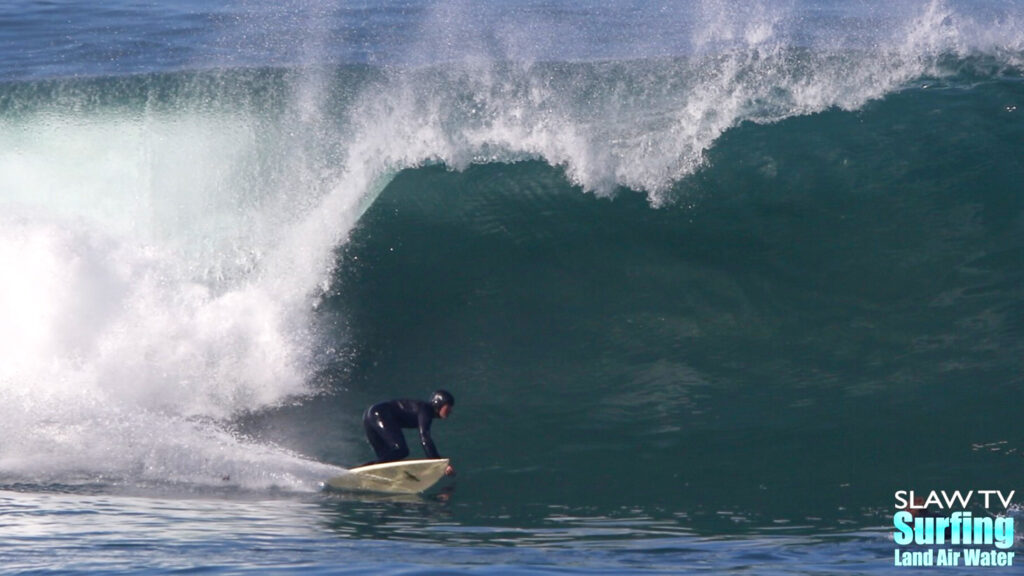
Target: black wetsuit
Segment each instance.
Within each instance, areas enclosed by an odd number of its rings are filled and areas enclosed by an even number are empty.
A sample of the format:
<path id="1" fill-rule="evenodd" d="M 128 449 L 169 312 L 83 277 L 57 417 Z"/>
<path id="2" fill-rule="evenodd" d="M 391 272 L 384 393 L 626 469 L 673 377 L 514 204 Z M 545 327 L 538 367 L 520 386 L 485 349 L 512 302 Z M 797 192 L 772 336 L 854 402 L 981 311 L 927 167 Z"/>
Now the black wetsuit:
<path id="1" fill-rule="evenodd" d="M 430 434 L 430 427 L 435 414 L 433 407 L 427 402 L 409 399 L 399 399 L 373 405 L 366 410 L 363 421 L 367 437 L 378 457 L 377 463 L 389 462 L 401 460 L 410 454 L 402 430 L 404 428 L 418 428 L 422 445 L 427 458 L 440 458 Z"/>

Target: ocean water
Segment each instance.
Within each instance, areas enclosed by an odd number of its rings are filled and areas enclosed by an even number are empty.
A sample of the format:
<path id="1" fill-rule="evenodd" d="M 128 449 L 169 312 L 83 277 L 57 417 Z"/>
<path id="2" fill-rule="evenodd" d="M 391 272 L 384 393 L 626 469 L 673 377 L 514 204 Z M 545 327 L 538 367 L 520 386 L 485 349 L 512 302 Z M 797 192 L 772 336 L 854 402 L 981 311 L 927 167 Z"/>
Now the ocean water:
<path id="1" fill-rule="evenodd" d="M 904 567 L 894 562 L 894 495 L 903 490 L 1021 491 L 1024 461 L 1024 4 L 1018 0 L 574 2 L 560 0 L 325 2 L 76 1 L 0 3 L 0 571 L 5 573 L 554 574 L 690 573 L 817 574 L 1017 573 L 1020 567 Z M 359 420 L 367 404 L 394 397 L 424 397 L 441 386 L 458 398 L 452 419 L 434 422 L 434 438 L 459 474 L 427 495 L 397 498 L 321 491 L 322 480 L 372 457 Z M 979 494 L 969 508 L 978 517 L 1015 511 L 981 504 Z"/>

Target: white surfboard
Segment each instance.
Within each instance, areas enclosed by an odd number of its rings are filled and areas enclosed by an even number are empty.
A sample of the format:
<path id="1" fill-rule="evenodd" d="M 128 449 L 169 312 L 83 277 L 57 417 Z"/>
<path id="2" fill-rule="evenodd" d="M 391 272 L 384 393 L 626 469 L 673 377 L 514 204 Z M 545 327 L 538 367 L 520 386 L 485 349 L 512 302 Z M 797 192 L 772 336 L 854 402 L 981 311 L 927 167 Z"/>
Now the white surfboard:
<path id="1" fill-rule="evenodd" d="M 442 478 L 449 463 L 449 458 L 433 459 L 407 460 L 358 467 L 351 469 L 348 473 L 328 479 L 326 484 L 329 488 L 342 490 L 378 492 L 401 494 L 414 494 L 422 492 L 430 488 Z"/>

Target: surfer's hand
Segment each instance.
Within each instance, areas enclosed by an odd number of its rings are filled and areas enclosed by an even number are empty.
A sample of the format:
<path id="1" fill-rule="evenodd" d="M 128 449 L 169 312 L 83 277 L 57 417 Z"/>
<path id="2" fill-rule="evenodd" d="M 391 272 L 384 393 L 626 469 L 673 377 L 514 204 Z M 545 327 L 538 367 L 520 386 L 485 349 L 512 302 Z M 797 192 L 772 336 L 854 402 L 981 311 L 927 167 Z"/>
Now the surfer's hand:
<path id="1" fill-rule="evenodd" d="M 455 476 L 455 472 L 453 467 L 449 464 L 446 468 L 445 471 L 445 475 L 448 476 Z"/>

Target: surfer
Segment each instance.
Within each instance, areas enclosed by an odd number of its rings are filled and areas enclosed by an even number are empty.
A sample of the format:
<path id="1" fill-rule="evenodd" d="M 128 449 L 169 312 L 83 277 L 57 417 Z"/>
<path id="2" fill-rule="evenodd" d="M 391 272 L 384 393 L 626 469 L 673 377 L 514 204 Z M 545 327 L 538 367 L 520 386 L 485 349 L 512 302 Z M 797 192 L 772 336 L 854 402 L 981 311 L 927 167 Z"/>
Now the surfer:
<path id="1" fill-rule="evenodd" d="M 399 399 L 378 403 L 369 407 L 364 414 L 363 422 L 368 440 L 376 453 L 378 459 L 367 464 L 391 462 L 401 460 L 410 454 L 402 429 L 407 428 L 418 428 L 423 449 L 427 457 L 434 459 L 441 458 L 431 437 L 430 428 L 433 419 L 437 417 L 445 419 L 449 417 L 454 406 L 454 397 L 446 390 L 436 390 L 428 402 L 411 399 Z M 450 464 L 445 470 L 445 474 L 451 476 L 456 473 Z"/>

